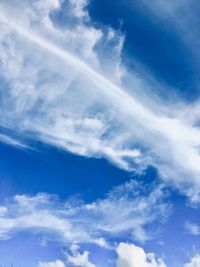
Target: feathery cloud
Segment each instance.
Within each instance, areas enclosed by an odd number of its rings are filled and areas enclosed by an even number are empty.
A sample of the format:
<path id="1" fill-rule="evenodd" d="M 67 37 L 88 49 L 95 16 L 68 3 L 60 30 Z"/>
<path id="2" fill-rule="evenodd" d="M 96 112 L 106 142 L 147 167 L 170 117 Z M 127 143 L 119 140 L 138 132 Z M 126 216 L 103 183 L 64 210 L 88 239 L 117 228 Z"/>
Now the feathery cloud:
<path id="1" fill-rule="evenodd" d="M 169 211 L 169 205 L 164 203 L 165 194 L 162 187 L 148 187 L 142 184 L 131 181 L 115 188 L 104 198 L 91 203 L 84 203 L 80 201 L 67 201 L 63 203 L 58 201 L 55 197 L 44 194 L 39 194 L 35 196 L 27 196 L 23 195 L 15 196 L 14 199 L 1 206 L 0 221 L 0 238 L 5 239 L 12 238 L 16 233 L 23 232 L 36 233 L 42 236 L 57 240 L 62 243 L 91 243 L 108 248 L 109 246 L 106 239 L 127 237 L 143 242 L 151 237 L 146 229 L 146 225 L 149 225 L 156 220 L 162 220 L 168 217 Z"/>
<path id="2" fill-rule="evenodd" d="M 0 39 L 1 101 L 1 126 L 20 132 L 23 138 L 27 137 L 39 140 L 79 155 L 107 158 L 119 167 L 129 170 L 145 169 L 149 164 L 157 168 L 162 179 L 166 182 L 172 184 L 194 202 L 199 202 L 200 188 L 200 156 L 199 152 L 200 142 L 200 130 L 196 121 L 186 120 L 180 113 L 179 109 L 180 105 L 169 105 L 157 97 L 155 101 L 149 93 L 151 89 L 149 83 L 145 80 L 145 76 L 138 78 L 138 74 L 127 69 L 121 62 L 121 54 L 124 38 L 120 33 L 108 28 L 102 29 L 94 27 L 87 11 L 87 1 L 28 1 L 15 5 L 16 0 L 0 2 L 0 12 L 1 30 Z M 110 47 L 113 53 L 107 53 Z M 65 12 L 66 5 L 70 12 Z M 11 134 L 6 138 L 11 140 Z M 167 108 L 162 108 L 164 103 Z M 183 114 L 185 109 L 182 104 Z M 104 46 L 99 45 L 103 42 Z"/>

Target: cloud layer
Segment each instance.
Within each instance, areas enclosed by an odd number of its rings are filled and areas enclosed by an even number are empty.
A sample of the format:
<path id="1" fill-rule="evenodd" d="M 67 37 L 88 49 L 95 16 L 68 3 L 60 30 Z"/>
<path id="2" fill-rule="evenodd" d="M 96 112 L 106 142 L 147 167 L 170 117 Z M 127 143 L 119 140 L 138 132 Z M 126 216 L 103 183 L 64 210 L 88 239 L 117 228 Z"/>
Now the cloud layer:
<path id="1" fill-rule="evenodd" d="M 1 126 L 5 129 L 17 130 L 23 138 L 27 137 L 39 140 L 79 155 L 107 158 L 120 167 L 130 170 L 141 170 L 150 164 L 158 168 L 162 178 L 171 182 L 194 201 L 199 202 L 200 183 L 199 179 L 200 169 L 199 165 L 200 159 L 199 151 L 200 141 L 200 132 L 195 120 L 186 121 L 180 114 L 180 110 L 176 110 L 176 106 L 163 107 L 163 102 L 156 98 L 156 102 L 148 96 L 152 89 L 145 76 L 140 79 L 136 73 L 128 71 L 121 63 L 121 54 L 124 38 L 121 34 L 110 28 L 98 29 L 94 27 L 87 11 L 87 1 L 36 1 L 32 2 L 27 0 L 20 4 L 15 5 L 15 0 L 10 1 L 1 1 L 0 8 L 1 32 L 0 38 L 1 64 Z M 2 142 L 12 140 L 13 136 L 3 137 Z M 17 141 L 11 142 L 11 144 L 19 146 Z M 126 83 L 127 79 L 132 88 Z M 183 114 L 185 109 L 182 104 Z M 106 53 L 112 49 L 112 53 Z"/>
<path id="2" fill-rule="evenodd" d="M 88 157 L 105 158 L 117 166 L 128 171 L 141 172 L 151 165 L 156 168 L 164 184 L 171 185 L 190 198 L 191 202 L 200 203 L 200 153 L 199 100 L 191 105 L 178 98 L 169 100 L 163 99 L 159 92 L 169 88 L 165 85 L 161 84 L 143 70 L 142 75 L 128 68 L 123 61 L 123 46 L 126 41 L 125 36 L 121 32 L 105 26 L 94 24 L 88 12 L 88 0 L 55 0 L 33 1 L 1 0 L 0 5 L 0 128 L 0 141 L 21 149 L 30 149 L 33 139 L 72 153 Z M 146 185 L 132 180 L 122 185 L 114 188 L 106 196 L 91 203 L 85 203 L 79 199 L 71 199 L 61 202 L 55 195 L 39 194 L 34 196 L 18 195 L 4 202 L 0 208 L 0 240 L 10 239 L 22 232 L 29 232 L 41 236 L 45 241 L 49 239 L 71 246 L 70 253 L 66 254 L 66 261 L 40 262 L 38 267 L 64 267 L 69 265 L 87 267 L 96 267 L 90 259 L 88 250 L 79 252 L 78 244 L 94 244 L 107 249 L 115 249 L 114 241 L 128 238 L 133 241 L 144 242 L 152 237 L 153 233 L 147 230 L 156 221 L 162 222 L 169 216 L 170 206 L 164 203 L 165 197 L 165 187 L 161 185 Z M 185 17 L 187 7 L 191 10 L 191 4 L 169 1 L 164 4 L 157 0 L 150 4 L 146 1 L 140 1 L 144 7 L 160 21 L 174 26 L 174 30 L 195 56 L 199 56 L 198 44 L 188 25 L 192 27 L 199 24 L 191 14 Z M 151 253 L 146 253 L 144 249 L 133 244 L 121 243 L 116 248 L 117 259 L 115 267 L 166 267 L 164 261 Z M 200 229 L 198 225 L 188 221 L 184 226 L 192 235 L 200 235 Z M 199 255 L 195 255 L 184 267 L 195 267 L 200 264 Z"/>
<path id="3" fill-rule="evenodd" d="M 10 238 L 17 233 L 23 231 L 27 231 L 40 234 L 52 239 L 58 240 L 62 243 L 94 243 L 100 246 L 109 247 L 106 239 L 111 240 L 117 238 L 122 238 L 127 236 L 134 240 L 145 241 L 151 237 L 146 229 L 146 225 L 149 225 L 156 220 L 162 220 L 168 217 L 169 211 L 169 205 L 163 203 L 165 196 L 164 190 L 160 187 L 148 187 L 134 181 L 130 181 L 124 185 L 119 186 L 115 188 L 104 198 L 91 203 L 84 203 L 80 200 L 71 200 L 61 203 L 55 197 L 44 194 L 40 194 L 32 197 L 23 195 L 19 196 L 15 196 L 13 200 L 0 207 L 0 239 L 6 239 Z"/>

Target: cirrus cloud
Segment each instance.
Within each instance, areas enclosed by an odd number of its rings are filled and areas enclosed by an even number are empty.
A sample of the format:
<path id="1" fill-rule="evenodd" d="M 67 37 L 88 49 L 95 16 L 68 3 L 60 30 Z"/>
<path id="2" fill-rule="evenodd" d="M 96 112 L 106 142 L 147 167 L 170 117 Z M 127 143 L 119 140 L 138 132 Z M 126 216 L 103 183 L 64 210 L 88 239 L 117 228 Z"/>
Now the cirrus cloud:
<path id="1" fill-rule="evenodd" d="M 17 195 L 5 204 L 1 206 L 0 221 L 0 237 L 2 240 L 12 238 L 16 233 L 25 232 L 35 233 L 40 235 L 45 238 L 48 237 L 54 240 L 57 240 L 62 243 L 91 243 L 106 247 L 110 247 L 106 239 L 129 236 L 129 238 L 143 242 L 152 237 L 145 228 L 156 220 L 162 221 L 168 218 L 170 206 L 164 203 L 165 195 L 165 190 L 160 186 L 146 186 L 141 183 L 131 181 L 114 188 L 106 197 L 90 203 L 85 203 L 80 200 L 74 201 L 70 201 L 61 202 L 53 196 L 45 194 L 40 194 L 33 196 Z"/>
<path id="2" fill-rule="evenodd" d="M 199 202 L 200 186 L 200 156 L 199 152 L 200 142 L 200 130 L 196 121 L 186 120 L 180 113 L 179 109 L 180 105 L 166 103 L 157 96 L 154 100 L 149 80 L 145 76 L 139 77 L 138 73 L 131 71 L 122 64 L 122 52 L 124 37 L 121 33 L 109 28 L 98 28 L 94 26 L 87 10 L 87 1 L 33 1 L 27 0 L 17 5 L 15 0 L 11 1 L 1 1 L 0 10 L 1 32 L 0 36 L 1 106 L 1 126 L 5 130 L 3 141 L 14 140 L 10 130 L 17 131 L 24 138 L 30 138 L 38 140 L 76 154 L 91 157 L 102 157 L 106 158 L 118 166 L 127 170 L 141 171 L 149 165 L 156 167 L 159 171 L 161 178 L 177 188 L 194 202 Z M 10 129 L 8 135 L 5 139 L 6 129 Z M 182 105 L 183 112 L 189 108 Z M 9 143 L 18 146 L 17 141 Z"/>

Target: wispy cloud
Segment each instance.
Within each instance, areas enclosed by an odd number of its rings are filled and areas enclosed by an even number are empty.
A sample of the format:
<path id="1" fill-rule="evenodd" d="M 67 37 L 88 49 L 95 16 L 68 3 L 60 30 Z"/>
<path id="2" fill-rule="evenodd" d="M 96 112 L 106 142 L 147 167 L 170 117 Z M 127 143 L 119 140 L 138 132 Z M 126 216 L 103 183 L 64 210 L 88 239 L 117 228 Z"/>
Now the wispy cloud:
<path id="1" fill-rule="evenodd" d="M 120 167 L 129 170 L 141 170 L 150 164 L 158 168 L 161 178 L 175 186 L 194 201 L 199 202 L 200 186 L 199 178 L 200 170 L 200 157 L 199 153 L 200 139 L 200 130 L 195 121 L 189 121 L 180 115 L 179 105 L 172 104 L 163 108 L 163 104 L 167 105 L 164 100 L 160 101 L 156 97 L 156 102 L 148 95 L 149 86 L 144 76 L 139 79 L 136 73 L 128 71 L 121 63 L 121 51 L 124 38 L 121 34 L 109 28 L 105 29 L 96 29 L 93 25 L 86 8 L 87 1 L 68 1 L 69 12 L 67 14 L 66 25 L 57 19 L 61 11 L 65 13 L 64 6 L 65 1 L 47 1 L 31 3 L 27 0 L 13 8 L 15 1 L 1 1 L 0 10 L 1 32 L 0 36 L 1 66 L 1 125 L 20 131 L 23 137 L 31 137 L 80 155 L 98 157 L 105 157 Z M 110 55 L 104 51 L 105 46 L 112 48 L 113 53 Z M 125 80 L 128 76 L 132 89 Z M 104 41 L 104 48 L 99 45 Z M 182 105 L 183 114 L 186 108 Z M 137 94 L 140 90 L 143 94 Z"/>
<path id="2" fill-rule="evenodd" d="M 196 236 L 200 235 L 200 228 L 197 224 L 190 222 L 186 222 L 185 225 L 186 229 L 188 230 L 190 234 L 194 235 L 198 235 Z"/>
<path id="3" fill-rule="evenodd" d="M 200 37 L 198 29 L 199 21 L 200 23 L 199 16 L 199 3 L 195 1 L 179 0 L 175 1 L 175 2 L 171 0 L 167 1 L 156 0 L 150 3 L 149 1 L 143 0 L 139 2 L 142 4 L 144 13 L 148 13 L 148 17 L 149 17 L 161 25 L 167 32 L 174 33 L 177 39 L 184 47 L 184 51 L 190 55 L 190 60 L 193 64 L 192 69 L 196 70 L 196 74 L 198 73 L 200 65 L 199 64 L 199 60 L 200 56 L 199 51 L 199 37 Z M 193 82 L 197 88 L 198 86 L 198 78 L 195 82 L 195 77 Z"/>
<path id="4" fill-rule="evenodd" d="M 15 146 L 15 147 L 23 149 L 27 149 L 29 147 L 22 142 L 19 142 L 19 140 L 17 140 L 9 136 L 4 134 L 0 134 L 0 142 L 5 143 L 9 145 Z"/>
<path id="5" fill-rule="evenodd" d="M 165 194 L 161 187 L 148 187 L 136 182 L 132 181 L 115 188 L 104 198 L 91 203 L 83 203 L 79 200 L 60 202 L 54 197 L 44 194 L 40 194 L 32 197 L 23 195 L 14 197 L 14 199 L 1 206 L 0 219 L 0 239 L 6 239 L 11 238 L 15 233 L 27 231 L 33 233 L 37 233 L 43 236 L 58 240 L 62 243 L 91 243 L 106 247 L 110 247 L 105 239 L 128 237 L 142 242 L 152 237 L 146 230 L 146 225 L 149 225 L 156 220 L 162 220 L 168 217 L 169 213 L 169 205 L 162 203 L 164 202 Z"/>

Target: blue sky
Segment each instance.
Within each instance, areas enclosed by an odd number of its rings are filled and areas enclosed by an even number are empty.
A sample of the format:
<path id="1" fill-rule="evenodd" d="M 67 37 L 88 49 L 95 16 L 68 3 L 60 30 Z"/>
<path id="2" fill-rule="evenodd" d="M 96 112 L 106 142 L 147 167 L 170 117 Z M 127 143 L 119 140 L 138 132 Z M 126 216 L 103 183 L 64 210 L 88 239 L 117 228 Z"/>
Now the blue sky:
<path id="1" fill-rule="evenodd" d="M 196 1 L 178 0 L 174 1 L 120 0 L 42 0 L 6 1 L 0 3 L 0 177 L 0 265 L 9 266 L 49 267 L 190 267 L 200 266 L 200 183 L 199 72 L 200 68 L 199 37 L 200 4 Z"/>

